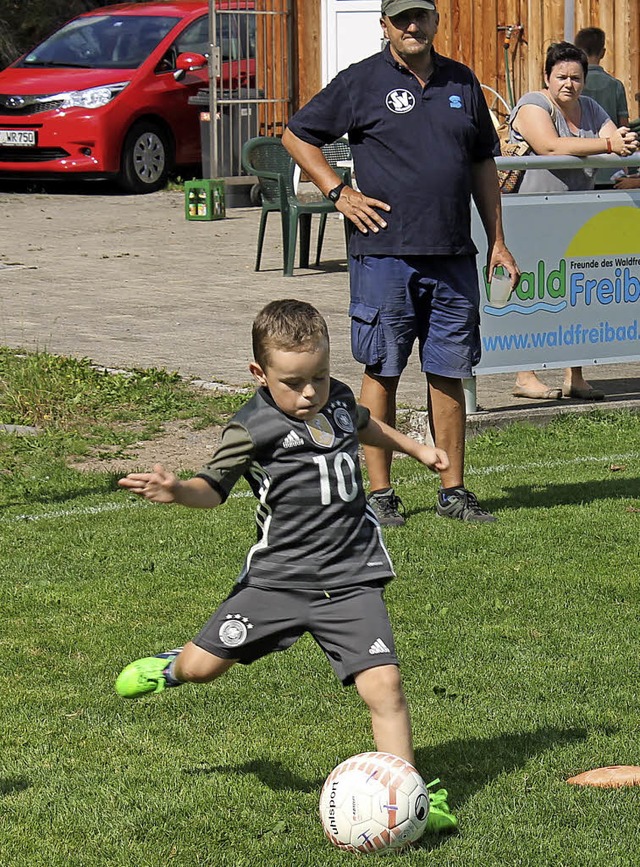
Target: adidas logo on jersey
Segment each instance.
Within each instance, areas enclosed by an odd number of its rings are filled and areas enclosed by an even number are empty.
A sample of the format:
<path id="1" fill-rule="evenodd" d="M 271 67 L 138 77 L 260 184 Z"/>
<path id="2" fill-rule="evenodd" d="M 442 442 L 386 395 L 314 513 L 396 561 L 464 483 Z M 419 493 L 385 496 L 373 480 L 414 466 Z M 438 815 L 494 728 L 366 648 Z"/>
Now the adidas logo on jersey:
<path id="1" fill-rule="evenodd" d="M 282 442 L 282 448 L 287 449 L 302 446 L 304 445 L 304 441 L 300 435 L 292 429 Z"/>
<path id="2" fill-rule="evenodd" d="M 390 653 L 389 649 L 382 639 L 378 638 L 371 646 L 368 651 L 370 655 L 385 653 Z"/>

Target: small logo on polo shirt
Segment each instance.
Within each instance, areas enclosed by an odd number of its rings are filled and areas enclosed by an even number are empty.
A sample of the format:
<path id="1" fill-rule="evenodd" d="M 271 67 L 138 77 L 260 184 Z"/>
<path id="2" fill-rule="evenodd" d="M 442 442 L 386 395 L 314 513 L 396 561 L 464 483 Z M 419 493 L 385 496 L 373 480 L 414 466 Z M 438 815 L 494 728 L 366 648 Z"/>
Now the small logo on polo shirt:
<path id="1" fill-rule="evenodd" d="M 453 95 L 449 97 L 449 102 L 450 108 L 457 109 L 461 109 L 463 106 L 461 98 L 457 95 Z"/>
<path id="2" fill-rule="evenodd" d="M 386 106 L 392 112 L 400 114 L 410 112 L 415 106 L 415 97 L 411 92 L 405 89 L 397 89 L 388 93 L 386 99 Z"/>

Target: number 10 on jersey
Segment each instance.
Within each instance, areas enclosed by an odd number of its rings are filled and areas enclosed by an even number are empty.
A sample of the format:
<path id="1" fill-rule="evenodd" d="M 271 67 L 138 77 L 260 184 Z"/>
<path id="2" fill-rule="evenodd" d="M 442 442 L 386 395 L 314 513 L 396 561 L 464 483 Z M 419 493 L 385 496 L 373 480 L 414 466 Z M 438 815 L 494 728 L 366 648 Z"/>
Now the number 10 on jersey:
<path id="1" fill-rule="evenodd" d="M 318 467 L 320 476 L 320 492 L 322 505 L 330 505 L 332 500 L 332 490 L 336 491 L 340 499 L 345 502 L 352 502 L 358 494 L 358 487 L 356 477 L 356 467 L 353 459 L 348 453 L 338 452 L 331 463 L 324 455 L 312 457 Z"/>

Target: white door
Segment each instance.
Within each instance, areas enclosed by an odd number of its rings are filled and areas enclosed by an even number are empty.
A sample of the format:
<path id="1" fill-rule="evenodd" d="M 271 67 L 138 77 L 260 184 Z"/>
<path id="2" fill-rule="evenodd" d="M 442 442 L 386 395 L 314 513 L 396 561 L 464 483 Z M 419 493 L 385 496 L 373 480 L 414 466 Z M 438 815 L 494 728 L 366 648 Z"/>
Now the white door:
<path id="1" fill-rule="evenodd" d="M 379 51 L 382 45 L 382 31 L 380 25 L 380 0 L 322 0 L 322 59 L 322 82 L 324 87 L 338 72 L 351 64 Z"/>

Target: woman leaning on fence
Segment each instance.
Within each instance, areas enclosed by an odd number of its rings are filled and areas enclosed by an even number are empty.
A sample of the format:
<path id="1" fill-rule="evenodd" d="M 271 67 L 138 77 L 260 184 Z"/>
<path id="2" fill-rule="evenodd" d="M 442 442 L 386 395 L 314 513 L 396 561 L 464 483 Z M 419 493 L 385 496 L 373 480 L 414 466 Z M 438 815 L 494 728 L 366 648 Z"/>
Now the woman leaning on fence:
<path id="1" fill-rule="evenodd" d="M 587 55 L 571 43 L 561 42 L 550 46 L 547 52 L 545 66 L 545 90 L 527 93 L 517 103 L 509 116 L 510 142 L 526 142 L 534 154 L 548 156 L 568 155 L 582 157 L 612 153 L 626 157 L 638 149 L 637 134 L 624 127 L 618 128 L 598 103 L 582 94 L 588 69 Z M 556 399 L 567 397 L 588 400 L 601 400 L 604 394 L 590 386 L 583 376 L 581 367 L 565 368 L 563 388 L 550 388 L 539 379 L 533 370 L 518 372 L 513 394 L 518 397 L 537 399 Z M 596 169 L 547 169 L 526 170 L 519 192 L 538 193 L 594 189 Z"/>

